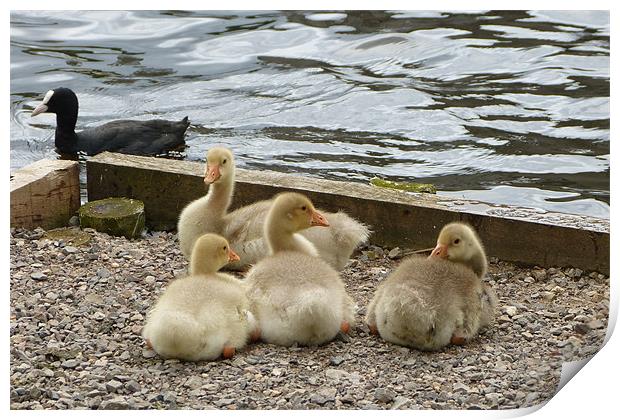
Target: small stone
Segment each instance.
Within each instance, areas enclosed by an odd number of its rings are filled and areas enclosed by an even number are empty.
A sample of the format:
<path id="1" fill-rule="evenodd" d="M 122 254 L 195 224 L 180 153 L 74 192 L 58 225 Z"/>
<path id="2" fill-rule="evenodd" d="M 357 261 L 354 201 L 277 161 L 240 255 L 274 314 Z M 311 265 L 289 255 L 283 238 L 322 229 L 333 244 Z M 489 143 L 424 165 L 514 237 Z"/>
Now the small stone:
<path id="1" fill-rule="evenodd" d="M 329 365 L 334 366 L 338 366 L 343 363 L 345 359 L 341 356 L 333 356 L 335 357 L 331 357 L 329 361 Z"/>
<path id="2" fill-rule="evenodd" d="M 48 278 L 47 275 L 39 271 L 36 272 L 32 273 L 31 273 L 30 277 L 35 280 L 40 281 L 45 280 Z"/>
<path id="3" fill-rule="evenodd" d="M 79 226 L 79 217 L 75 215 L 71 217 L 68 222 L 69 226 L 73 226 L 75 227 Z"/>
<path id="4" fill-rule="evenodd" d="M 354 373 L 350 373 L 344 370 L 340 369 L 327 369 L 325 372 L 325 376 L 330 379 L 335 380 L 349 380 L 353 382 L 359 382 L 361 378 L 360 374 Z"/>
<path id="5" fill-rule="evenodd" d="M 104 410 L 126 410 L 131 408 L 127 401 L 122 397 L 116 397 L 112 399 L 104 401 L 101 403 L 100 408 Z"/>
<path id="6" fill-rule="evenodd" d="M 139 392 L 141 390 L 141 386 L 138 382 L 134 380 L 130 380 L 124 385 L 127 390 L 133 393 Z"/>
<path id="7" fill-rule="evenodd" d="M 191 377 L 185 381 L 184 386 L 188 387 L 188 388 L 193 390 L 197 389 L 201 387 L 203 383 L 203 380 L 198 376 L 193 376 Z"/>
<path id="8" fill-rule="evenodd" d="M 589 322 L 588 322 L 587 326 L 591 329 L 601 329 L 605 327 L 606 325 L 605 323 L 599 320 L 594 320 Z"/>
<path id="9" fill-rule="evenodd" d="M 66 369 L 73 369 L 79 365 L 79 363 L 77 360 L 73 359 L 69 359 L 62 362 L 61 367 L 65 368 Z"/>
<path id="10" fill-rule="evenodd" d="M 104 302 L 104 298 L 99 295 L 95 293 L 91 293 L 87 295 L 86 295 L 84 299 L 86 302 L 98 304 L 103 304 Z"/>
<path id="11" fill-rule="evenodd" d="M 146 276 L 145 281 L 147 284 L 153 284 L 155 281 L 155 277 L 151 275 L 147 275 L 149 276 Z"/>
<path id="12" fill-rule="evenodd" d="M 318 393 L 313 394 L 310 398 L 310 401 L 317 404 L 322 405 L 326 403 L 331 401 L 335 401 L 336 389 L 334 388 L 323 388 L 319 389 Z"/>
<path id="13" fill-rule="evenodd" d="M 73 254 L 78 252 L 79 251 L 78 248 L 77 248 L 73 246 L 67 246 L 62 250 L 67 254 Z"/>
<path id="14" fill-rule="evenodd" d="M 512 317 L 517 314 L 517 308 L 514 306 L 505 306 L 501 309 L 503 313 L 504 313 L 511 317 Z"/>
<path id="15" fill-rule="evenodd" d="M 537 282 L 541 282 L 545 280 L 547 275 L 547 274 L 546 270 L 542 269 L 540 270 L 533 270 L 531 274 L 535 279 Z"/>
<path id="16" fill-rule="evenodd" d="M 395 247 L 397 248 L 393 248 L 388 254 L 388 256 L 390 259 L 394 259 L 400 256 L 401 252 L 400 248 L 399 247 Z"/>
<path id="17" fill-rule="evenodd" d="M 542 299 L 548 302 L 552 301 L 556 296 L 555 293 L 551 292 L 543 291 L 541 294 Z"/>
<path id="18" fill-rule="evenodd" d="M 588 324 L 589 323 L 581 323 L 574 325 L 574 327 L 573 328 L 576 333 L 579 334 L 583 335 L 588 333 L 591 329 Z"/>
<path id="19" fill-rule="evenodd" d="M 45 295 L 46 299 L 47 299 L 55 301 L 58 297 L 59 296 L 55 293 L 53 292 L 49 292 Z"/>
<path id="20" fill-rule="evenodd" d="M 149 349 L 144 349 L 142 352 L 142 356 L 145 358 L 149 359 L 155 357 L 156 355 L 157 354 L 153 351 Z"/>
<path id="21" fill-rule="evenodd" d="M 118 390 L 122 388 L 123 385 L 122 382 L 113 379 L 109 381 L 105 384 L 105 385 L 108 392 L 118 392 Z"/>
<path id="22" fill-rule="evenodd" d="M 374 393 L 374 398 L 379 401 L 384 403 L 388 403 L 394 400 L 395 396 L 396 396 L 394 392 L 386 388 L 377 388 Z"/>
<path id="23" fill-rule="evenodd" d="M 44 368 L 43 370 L 42 368 L 42 374 L 46 377 L 54 377 L 54 371 L 48 368 Z"/>
<path id="24" fill-rule="evenodd" d="M 464 384 L 460 382 L 458 382 L 453 385 L 453 390 L 454 392 L 458 392 L 463 391 L 461 392 L 469 393 L 471 392 L 471 388 Z"/>
<path id="25" fill-rule="evenodd" d="M 17 372 L 23 373 L 31 369 L 31 366 L 27 363 L 22 363 L 14 369 Z"/>
<path id="26" fill-rule="evenodd" d="M 220 399 L 214 402 L 216 406 L 221 407 L 233 404 L 236 401 L 232 398 L 223 398 L 225 399 Z"/>
<path id="27" fill-rule="evenodd" d="M 92 318 L 98 321 L 100 321 L 106 318 L 106 315 L 101 312 L 97 311 L 92 316 Z"/>
<path id="28" fill-rule="evenodd" d="M 394 400 L 394 401 L 390 409 L 394 410 L 399 409 L 403 407 L 408 404 L 410 400 L 408 398 L 401 396 L 397 396 Z"/>

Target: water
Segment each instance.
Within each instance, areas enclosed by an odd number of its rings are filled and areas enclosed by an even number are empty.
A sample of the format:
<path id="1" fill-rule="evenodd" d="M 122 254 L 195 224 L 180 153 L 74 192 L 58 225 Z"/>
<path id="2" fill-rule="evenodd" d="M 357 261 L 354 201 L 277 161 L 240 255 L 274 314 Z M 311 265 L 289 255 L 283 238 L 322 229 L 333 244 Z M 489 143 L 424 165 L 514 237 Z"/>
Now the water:
<path id="1" fill-rule="evenodd" d="M 11 13 L 11 169 L 15 169 L 42 158 L 56 158 L 53 141 L 54 117 L 46 114 L 30 119 L 30 113 L 48 89 L 66 85 L 77 92 L 80 100 L 79 129 L 122 118 L 191 118 L 183 158 L 203 161 L 206 150 L 217 144 L 233 148 L 240 167 L 300 173 L 316 177 L 367 182 L 374 175 L 392 180 L 434 183 L 442 195 L 609 218 L 609 70 L 610 28 L 608 11 L 389 12 L 377 11 L 316 12 L 16 11 Z"/>

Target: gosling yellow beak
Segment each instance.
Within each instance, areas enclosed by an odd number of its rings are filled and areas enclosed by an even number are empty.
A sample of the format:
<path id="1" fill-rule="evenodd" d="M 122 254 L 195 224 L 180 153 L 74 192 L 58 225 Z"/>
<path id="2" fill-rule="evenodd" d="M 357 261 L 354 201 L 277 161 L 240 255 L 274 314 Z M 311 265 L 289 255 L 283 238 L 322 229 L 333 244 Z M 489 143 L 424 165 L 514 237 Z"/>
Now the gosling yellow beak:
<path id="1" fill-rule="evenodd" d="M 239 261 L 240 259 L 240 258 L 229 246 L 228 259 L 229 264 L 230 262 Z"/>
<path id="2" fill-rule="evenodd" d="M 438 243 L 436 247 L 434 248 L 429 257 L 430 258 L 436 257 L 443 258 L 447 258 L 448 254 L 448 248 L 446 245 Z"/>
<path id="3" fill-rule="evenodd" d="M 207 165 L 207 168 L 205 174 L 204 180 L 205 184 L 209 185 L 219 179 L 221 175 L 220 173 L 220 169 L 219 165 Z"/>
<path id="4" fill-rule="evenodd" d="M 321 226 L 326 227 L 330 226 L 329 223 L 325 217 L 320 213 L 315 210 L 312 212 L 311 226 Z"/>

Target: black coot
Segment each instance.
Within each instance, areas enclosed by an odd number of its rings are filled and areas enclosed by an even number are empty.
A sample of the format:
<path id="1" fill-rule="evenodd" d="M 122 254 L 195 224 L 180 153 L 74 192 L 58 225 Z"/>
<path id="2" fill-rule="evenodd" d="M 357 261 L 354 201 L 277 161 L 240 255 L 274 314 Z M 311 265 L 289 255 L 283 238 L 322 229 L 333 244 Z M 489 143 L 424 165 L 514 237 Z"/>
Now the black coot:
<path id="1" fill-rule="evenodd" d="M 77 133 L 75 129 L 78 113 L 78 99 L 74 92 L 67 88 L 59 88 L 48 91 L 42 103 L 37 106 L 32 113 L 32 117 L 45 112 L 56 114 L 57 124 L 55 135 L 55 145 L 58 152 L 66 154 L 76 154 L 80 151 L 92 156 L 103 151 L 113 151 L 130 154 L 141 155 L 155 155 L 179 148 L 184 142 L 184 134 L 189 124 L 187 116 L 180 121 L 154 120 L 143 121 L 131 120 L 119 120 L 110 122 L 97 127 L 86 129 Z"/>

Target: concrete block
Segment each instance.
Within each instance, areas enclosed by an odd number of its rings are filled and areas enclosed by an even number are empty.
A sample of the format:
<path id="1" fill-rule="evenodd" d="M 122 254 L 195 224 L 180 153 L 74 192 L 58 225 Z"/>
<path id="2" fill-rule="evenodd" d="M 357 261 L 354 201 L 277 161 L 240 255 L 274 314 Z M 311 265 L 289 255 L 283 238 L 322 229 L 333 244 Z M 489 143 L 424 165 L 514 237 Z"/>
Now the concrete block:
<path id="1" fill-rule="evenodd" d="M 11 174 L 10 185 L 10 226 L 15 227 L 22 227 L 32 229 L 39 227 L 50 229 L 67 225 L 69 218 L 74 215 L 80 205 L 79 167 L 78 162 L 67 160 L 55 160 L 43 159 L 20 169 Z"/>
<path id="2" fill-rule="evenodd" d="M 295 191 L 304 193 L 320 208 L 329 211 L 343 210 L 359 220 L 370 225 L 373 231 L 370 241 L 378 245 L 413 250 L 433 247 L 439 231 L 444 224 L 454 221 L 468 222 L 477 230 L 489 255 L 503 260 L 543 266 L 572 266 L 604 273 L 609 273 L 609 221 L 590 217 L 555 213 L 541 213 L 530 209 L 500 206 L 427 194 L 418 194 L 382 188 L 360 183 L 335 181 L 276 172 L 237 169 L 237 181 L 231 209 L 270 197 L 282 191 Z M 156 230 L 175 230 L 179 214 L 187 203 L 205 194 L 208 188 L 203 184 L 204 163 L 117 154 L 105 152 L 90 159 L 87 163 L 88 200 L 119 196 L 138 199 L 144 202 L 147 227 Z"/>

